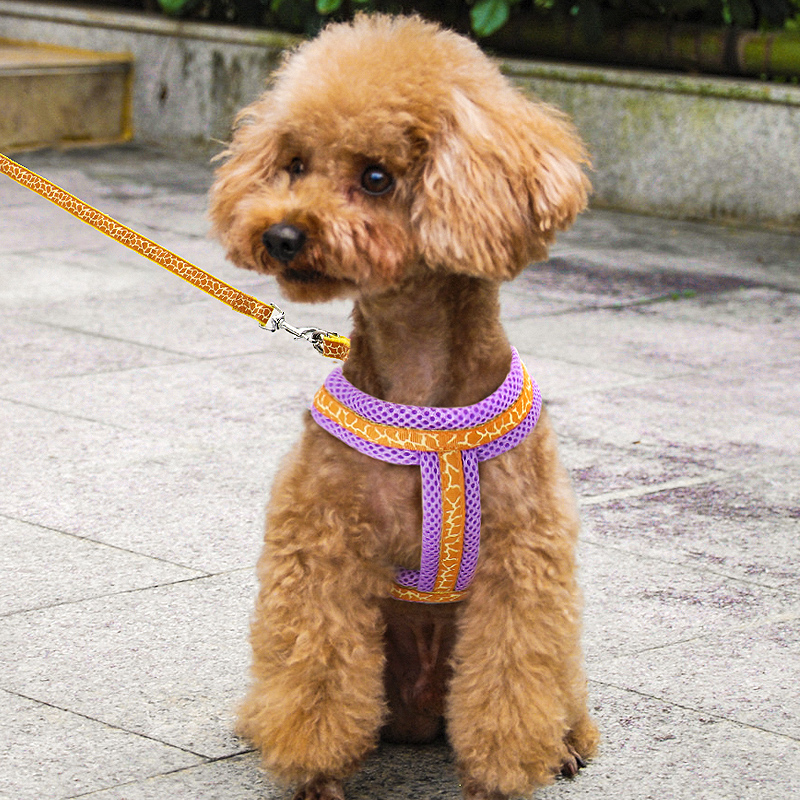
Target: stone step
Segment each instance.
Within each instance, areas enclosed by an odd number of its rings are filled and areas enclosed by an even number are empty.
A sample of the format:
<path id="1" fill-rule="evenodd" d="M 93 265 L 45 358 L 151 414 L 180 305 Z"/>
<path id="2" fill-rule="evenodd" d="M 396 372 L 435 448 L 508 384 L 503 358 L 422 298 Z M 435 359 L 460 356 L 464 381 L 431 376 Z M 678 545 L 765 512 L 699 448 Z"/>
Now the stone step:
<path id="1" fill-rule="evenodd" d="M 9 152 L 48 146 L 70 146 L 121 142 L 131 138 L 131 95 L 133 58 L 125 54 L 113 54 L 0 39 L 0 151 Z"/>

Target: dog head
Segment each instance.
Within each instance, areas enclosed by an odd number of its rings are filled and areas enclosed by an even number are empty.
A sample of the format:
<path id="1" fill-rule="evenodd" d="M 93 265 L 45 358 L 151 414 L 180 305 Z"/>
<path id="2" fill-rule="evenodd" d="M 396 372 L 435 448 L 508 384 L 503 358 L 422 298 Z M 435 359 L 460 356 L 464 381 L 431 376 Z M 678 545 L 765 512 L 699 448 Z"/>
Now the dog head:
<path id="1" fill-rule="evenodd" d="M 353 24 L 333 24 L 289 55 L 266 93 L 240 113 L 234 135 L 212 189 L 210 212 L 213 226 L 235 264 L 277 276 L 280 287 L 290 299 L 312 301 L 347 294 L 380 292 L 426 270 L 448 271 L 498 280 L 509 280 L 530 262 L 544 259 L 556 232 L 569 226 L 586 204 L 589 185 L 582 168 L 588 161 L 583 145 L 564 116 L 553 108 L 529 100 L 513 88 L 475 44 L 418 17 L 358 16 Z"/>

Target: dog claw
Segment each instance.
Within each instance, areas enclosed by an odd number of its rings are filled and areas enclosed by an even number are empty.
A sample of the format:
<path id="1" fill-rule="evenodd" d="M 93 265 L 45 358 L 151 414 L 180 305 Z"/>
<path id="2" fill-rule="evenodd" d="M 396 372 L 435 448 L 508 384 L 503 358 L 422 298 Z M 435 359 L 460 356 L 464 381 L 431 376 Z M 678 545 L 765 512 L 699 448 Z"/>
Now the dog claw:
<path id="1" fill-rule="evenodd" d="M 345 800 L 345 797 L 342 785 L 339 781 L 331 779 L 320 778 L 312 781 L 299 788 L 293 796 L 293 800 Z"/>
<path id="2" fill-rule="evenodd" d="M 579 770 L 587 766 L 587 762 L 571 747 L 569 747 L 567 756 L 562 763 L 560 771 L 560 774 L 565 777 L 573 777 L 577 774 Z"/>

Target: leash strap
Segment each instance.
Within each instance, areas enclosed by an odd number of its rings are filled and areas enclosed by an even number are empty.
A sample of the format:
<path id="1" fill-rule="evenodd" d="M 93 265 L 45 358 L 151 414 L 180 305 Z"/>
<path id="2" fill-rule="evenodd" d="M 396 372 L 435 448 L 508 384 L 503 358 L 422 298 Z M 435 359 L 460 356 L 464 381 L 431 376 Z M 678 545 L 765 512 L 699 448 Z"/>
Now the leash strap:
<path id="1" fill-rule="evenodd" d="M 144 236 L 125 226 L 56 185 L 0 153 L 0 171 L 21 185 L 33 191 L 114 240 L 159 265 L 238 312 L 255 320 L 264 328 L 271 331 L 285 330 L 296 338 L 306 339 L 324 356 L 340 360 L 346 360 L 350 341 L 344 336 L 312 327 L 299 329 L 287 324 L 282 311 L 274 305 L 266 303 L 231 286 Z"/>

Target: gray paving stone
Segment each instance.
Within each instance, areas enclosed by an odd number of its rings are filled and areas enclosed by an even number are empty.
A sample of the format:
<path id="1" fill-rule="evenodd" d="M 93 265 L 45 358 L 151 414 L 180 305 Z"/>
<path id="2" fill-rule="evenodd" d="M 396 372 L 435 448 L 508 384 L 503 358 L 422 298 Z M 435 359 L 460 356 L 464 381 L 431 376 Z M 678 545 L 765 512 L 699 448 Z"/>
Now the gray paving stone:
<path id="1" fill-rule="evenodd" d="M 695 302 L 664 302 L 650 306 L 650 312 L 666 320 L 686 320 L 691 322 L 723 326 L 736 331 L 763 331 L 765 342 L 779 343 L 783 341 L 796 352 L 800 335 L 794 323 L 800 311 L 800 296 L 797 291 L 784 290 L 755 285 L 750 288 L 743 288 L 698 297 Z M 782 347 L 769 347 L 764 353 L 766 363 L 780 358 L 785 352 Z"/>
<path id="2" fill-rule="evenodd" d="M 581 216 L 578 224 L 560 237 L 555 253 L 613 269 L 628 269 L 636 272 L 662 269 L 713 276 L 730 276 L 794 290 L 800 289 L 800 276 L 797 271 L 797 236 L 737 226 L 716 226 L 599 210 L 594 210 Z"/>
<path id="3" fill-rule="evenodd" d="M 615 265 L 597 264 L 588 252 L 584 258 L 570 253 L 569 248 L 556 243 L 546 264 L 529 266 L 517 279 L 502 288 L 503 309 L 507 319 L 516 319 L 533 314 L 563 314 L 571 310 L 592 311 L 602 308 L 621 309 L 647 306 L 676 305 L 677 301 L 698 298 L 700 303 L 712 301 L 721 294 L 746 290 L 754 285 L 751 280 L 728 275 L 707 275 L 669 265 L 645 265 L 634 262 Z"/>
<path id="4" fill-rule="evenodd" d="M 56 531 L 0 517 L 0 573 L 3 577 L 0 587 L 0 617 L 18 612 L 167 583 L 182 581 L 201 575 L 198 571 L 185 569 L 163 562 L 81 539 Z"/>
<path id="5" fill-rule="evenodd" d="M 91 800 L 189 800 L 285 800 L 288 796 L 286 789 L 270 781 L 259 768 L 257 754 L 249 753 L 219 760 L 156 777 L 130 782 L 114 788 L 90 794 Z"/>
<path id="6" fill-rule="evenodd" d="M 590 394 L 566 401 L 558 408 L 557 427 L 560 437 L 586 443 L 590 448 L 602 450 L 610 447 L 654 452 L 659 449 L 669 455 L 680 454 L 689 461 L 700 461 L 712 469 L 739 470 L 781 463 L 793 457 L 797 417 L 792 413 L 782 413 L 780 397 L 774 409 L 769 403 L 748 402 L 748 376 L 742 375 L 738 385 L 733 379 L 713 374 L 696 374 L 668 380 L 616 387 L 600 394 Z M 598 468 L 605 466 L 597 459 Z"/>
<path id="7" fill-rule="evenodd" d="M 727 625 L 720 627 L 709 620 L 706 631 L 690 640 L 608 660 L 593 667 L 594 679 L 617 686 L 625 686 L 647 696 L 658 698 L 779 735 L 797 743 L 800 738 L 800 699 L 796 690 L 800 658 L 800 608 L 796 601 L 792 607 L 773 615 L 767 613 L 736 630 Z M 739 598 L 731 597 L 731 605 L 739 605 Z"/>
<path id="8" fill-rule="evenodd" d="M 182 360 L 181 356 L 123 341 L 54 327 L 46 318 L 40 321 L 29 321 L 16 317 L 0 318 L 0 397 L 3 392 L 3 385 L 9 383 L 38 381 L 54 378 L 90 374 L 162 364 L 176 363 Z"/>
<path id="9" fill-rule="evenodd" d="M 346 786 L 347 796 L 353 800 L 367 800 L 380 797 L 386 800 L 404 800 L 408 798 L 424 798 L 432 800 L 459 800 L 461 794 L 453 754 L 445 744 L 435 744 L 428 746 L 408 746 L 384 745 L 365 763 L 363 768 Z"/>
<path id="10" fill-rule="evenodd" d="M 197 764 L 200 760 L 198 756 L 164 744 L 49 705 L 40 703 L 0 690 L 0 796 L 9 800 L 62 800 Z"/>
<path id="11" fill-rule="evenodd" d="M 22 206 L 30 208 L 35 208 L 38 202 L 28 189 L 12 181 L 7 180 L 3 189 L 3 194 L 4 208 L 17 208 Z"/>
<path id="12" fill-rule="evenodd" d="M 135 591 L 4 617 L 0 622 L 0 686 L 9 691 L 208 758 L 228 756 L 248 748 L 232 734 L 233 709 L 246 688 L 248 662 L 247 627 L 255 588 L 249 571 L 191 580 L 173 585 Z"/>
<path id="13" fill-rule="evenodd" d="M 619 387 L 634 386 L 653 379 L 649 377 L 637 376 L 605 366 L 595 366 L 573 363 L 554 354 L 548 356 L 534 353 L 521 347 L 517 347 L 521 357 L 531 375 L 540 387 L 544 401 L 551 409 L 578 395 L 603 391 Z"/>
<path id="14" fill-rule="evenodd" d="M 4 243 L 4 252 L 13 254 L 28 253 L 36 253 L 43 247 L 53 247 L 52 232 L 58 230 L 58 246 L 76 249 L 94 249 L 104 246 L 102 240 L 98 238 L 97 232 L 49 202 L 42 200 L 34 203 L 28 202 L 5 209 L 0 222 L 0 235 Z M 4 184 L 10 181 L 2 176 Z"/>
<path id="15" fill-rule="evenodd" d="M 111 262 L 104 252 L 73 252 L 62 254 L 52 286 L 40 291 L 42 284 L 51 274 L 51 267 L 39 256 L 14 256 L 24 268 L 22 281 L 0 285 L 0 304 L 4 303 L 10 315 L 22 316 L 30 322 L 49 326 L 65 335 L 72 331 L 191 356 L 209 358 L 245 353 L 286 354 L 297 360 L 316 363 L 317 359 L 302 358 L 312 352 L 310 346 L 281 332 L 274 334 L 261 330 L 256 322 L 239 314 L 142 257 L 120 249 Z M 349 332 L 350 302 L 342 301 L 312 308 L 290 303 L 280 298 L 274 280 L 228 266 L 227 270 L 212 268 L 212 273 L 247 293 L 285 310 L 287 321 L 299 327 L 312 325 L 345 333 Z M 64 266 L 73 260 L 79 264 L 71 283 L 63 280 Z M 323 361 L 329 370 L 333 364 Z"/>
<path id="16" fill-rule="evenodd" d="M 611 367 L 614 371 L 655 378 L 679 376 L 693 372 L 708 371 L 731 364 L 761 366 L 787 360 L 786 344 L 792 342 L 795 356 L 798 348 L 795 328 L 797 316 L 778 327 L 771 321 L 738 329 L 699 319 L 675 319 L 660 314 L 654 305 L 619 309 L 598 309 L 590 315 L 582 312 L 557 315 L 544 315 L 516 319 L 507 324 L 510 338 L 520 349 L 544 356 L 562 358 L 574 363 L 597 367 Z M 678 304 L 698 302 L 691 299 L 668 301 Z"/>
<path id="17" fill-rule="evenodd" d="M 609 797 L 639 800 L 772 800 L 795 797 L 800 787 L 800 743 L 790 738 L 732 722 L 707 713 L 667 702 L 661 699 L 592 682 L 590 688 L 595 717 L 604 733 L 599 756 L 573 780 L 563 780 L 539 792 L 536 797 L 548 800 Z"/>
<path id="18" fill-rule="evenodd" d="M 249 441 L 268 446 L 271 429 L 278 427 L 277 420 L 292 415 L 299 421 L 332 366 L 321 359 L 266 358 L 260 354 L 174 363 L 38 382 L 30 381 L 0 389 L 0 395 L 14 402 L 30 404 L 62 414 L 118 425 L 146 436 L 200 441 L 207 444 Z M 293 380 L 289 386 L 281 377 L 291 371 Z"/>
<path id="19" fill-rule="evenodd" d="M 63 301 L 74 303 L 83 297 L 110 287 L 121 289 L 129 287 L 139 279 L 135 276 L 118 271 L 112 275 L 99 276 L 87 263 L 75 264 L 64 264 L 59 257 L 49 258 L 39 252 L 16 252 L 4 257 L 4 268 L 15 275 L 13 279 L 5 279 L 0 282 L 0 307 L 23 306 L 28 312 L 30 301 L 41 304 L 48 302 Z M 81 262 L 81 256 L 73 251 L 72 258 Z"/>
<path id="20" fill-rule="evenodd" d="M 740 800 L 772 800 L 776 797 L 789 797 L 798 787 L 797 771 L 800 746 L 792 740 L 648 697 L 592 683 L 593 712 L 606 733 L 600 755 L 573 780 L 560 779 L 536 796 L 553 800 L 564 798 L 629 797 L 638 800 L 661 800 L 664 796 L 680 800 Z M 353 800 L 458 800 L 460 794 L 452 754 L 446 745 L 415 747 L 384 745 L 346 785 L 347 796 Z M 199 797 L 214 800 L 287 797 L 273 784 L 263 779 L 254 753 L 188 769 L 180 773 L 98 793 L 97 800 L 157 800 L 169 796 L 180 800 Z"/>
<path id="21" fill-rule="evenodd" d="M 585 507 L 583 511 L 583 537 L 585 541 L 613 547 L 663 560 L 675 560 L 756 584 L 800 591 L 800 541 L 797 534 L 800 515 L 800 471 L 795 463 L 784 466 L 742 473 L 706 483 Z"/>
<path id="22" fill-rule="evenodd" d="M 110 422 L 104 423 L 0 401 L 0 424 L 5 432 L 0 439 L 0 463 L 12 464 L 0 493 L 0 514 L 206 572 L 254 565 L 260 546 L 268 488 L 281 454 L 288 449 L 293 420 L 285 420 L 285 431 L 236 446 L 211 438 L 185 441 L 161 437 L 159 433 L 143 435 Z"/>
<path id="23" fill-rule="evenodd" d="M 301 428 L 301 412 L 332 365 L 285 336 L 271 334 L 5 179 L 0 187 L 0 584 L 5 616 L 0 617 L 0 797 L 128 800 L 285 798 L 232 731 L 232 711 L 247 682 L 247 630 L 268 485 Z M 586 598 L 585 641 L 592 704 L 605 738 L 601 755 L 574 781 L 561 780 L 537 795 L 547 799 L 617 797 L 621 800 L 783 800 L 800 795 L 800 708 L 798 704 L 798 461 L 800 250 L 797 237 L 593 211 L 559 242 L 549 263 L 530 268 L 501 291 L 510 336 L 541 386 L 581 503 L 584 522 L 580 577 Z M 220 246 L 206 239 L 206 191 L 213 172 L 207 163 L 134 147 L 26 155 L 34 169 L 244 291 L 285 307 L 289 321 L 348 332 L 348 301 L 309 308 L 281 301 L 272 279 L 225 264 Z M 451 751 L 443 745 L 426 748 L 382 747 L 348 785 L 349 800 L 455 800 L 460 796 Z"/>
<path id="24" fill-rule="evenodd" d="M 589 435 L 571 431 L 568 425 L 561 423 L 570 415 L 568 409 L 553 413 L 561 439 L 561 457 L 571 472 L 575 489 L 582 504 L 591 505 L 630 495 L 637 496 L 669 488 L 708 482 L 726 473 L 719 465 L 719 453 L 711 449 L 664 442 L 635 430 L 615 432 L 617 437 L 605 439 L 594 439 Z M 765 462 L 769 455 L 761 453 L 761 457 Z M 734 448 L 734 457 L 740 452 Z"/>
<path id="25" fill-rule="evenodd" d="M 619 656 L 645 653 L 673 644 L 702 637 L 710 631 L 722 633 L 797 611 L 798 599 L 779 590 L 730 579 L 711 572 L 584 541 L 580 550 L 580 574 L 584 595 L 584 644 L 590 675 L 597 677 L 595 665 L 605 665 Z M 614 602 L 608 603 L 609 594 L 613 594 Z"/>

